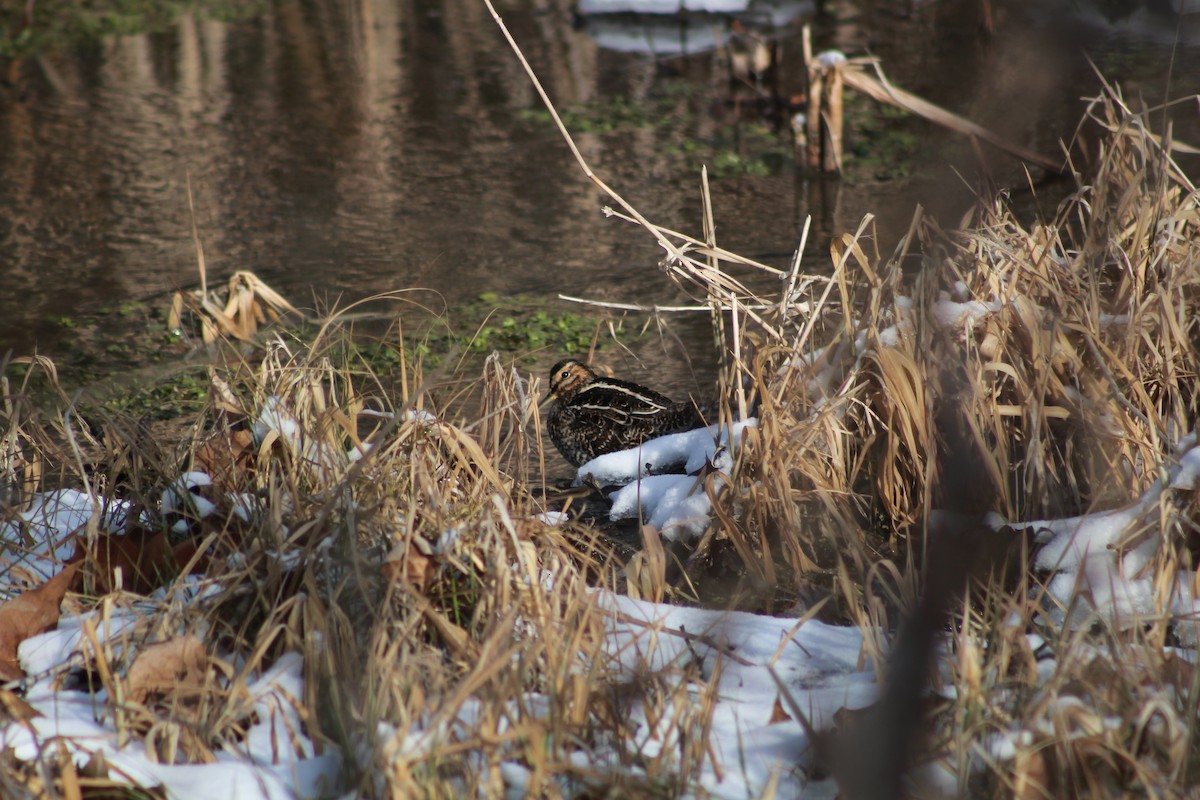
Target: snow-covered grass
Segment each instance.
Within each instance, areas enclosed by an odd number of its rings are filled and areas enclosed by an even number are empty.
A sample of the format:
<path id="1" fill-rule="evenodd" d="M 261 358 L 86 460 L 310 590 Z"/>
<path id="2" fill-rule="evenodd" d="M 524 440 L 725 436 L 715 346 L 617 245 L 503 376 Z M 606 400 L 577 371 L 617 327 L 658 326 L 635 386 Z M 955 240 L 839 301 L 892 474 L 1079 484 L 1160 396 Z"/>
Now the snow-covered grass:
<path id="1" fill-rule="evenodd" d="M 79 418 L 66 396 L 52 409 L 29 400 L 30 380 L 56 381 L 45 359 L 33 360 L 22 382 L 3 375 L 0 557 L 0 706 L 0 797 L 78 796 L 115 785 L 158 786 L 167 797 L 488 796 L 834 797 L 897 781 L 925 796 L 1182 796 L 1197 773 L 1196 503 L 1200 260 L 1198 195 L 1138 117 L 1108 95 L 1090 109 L 1105 138 L 1094 169 L 1053 219 L 1026 227 L 999 203 L 981 204 L 969 229 L 948 232 L 919 217 L 890 260 L 872 252 L 869 224 L 834 241 L 832 263 L 783 277 L 783 298 L 753 297 L 729 273 L 691 257 L 685 242 L 667 264 L 671 277 L 706 293 L 738 336 L 725 356 L 720 424 L 601 457 L 579 469 L 579 483 L 606 488 L 613 518 L 641 522 L 642 551 L 623 559 L 605 533 L 542 499 L 547 453 L 538 415 L 539 380 L 494 356 L 481 366 L 472 414 L 451 415 L 424 390 L 420 364 L 402 362 L 399 397 L 389 399 L 360 364 L 336 361 L 336 324 L 304 344 L 275 339 L 252 367 L 236 360 L 214 373 L 211 405 L 170 455 L 151 461 L 134 420 Z"/>

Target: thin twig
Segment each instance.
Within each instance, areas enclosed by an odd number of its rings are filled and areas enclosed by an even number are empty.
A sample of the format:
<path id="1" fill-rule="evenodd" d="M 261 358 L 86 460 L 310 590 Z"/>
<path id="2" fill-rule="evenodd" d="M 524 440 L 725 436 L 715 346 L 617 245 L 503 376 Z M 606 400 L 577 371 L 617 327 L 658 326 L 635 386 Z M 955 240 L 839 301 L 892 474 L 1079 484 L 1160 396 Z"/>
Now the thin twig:
<path id="1" fill-rule="evenodd" d="M 681 239 L 687 244 L 692 245 L 694 250 L 704 255 L 714 255 L 723 260 L 762 270 L 783 278 L 787 275 L 786 271 L 762 263 L 719 247 L 711 247 L 687 234 L 661 227 L 657 227 L 663 234 Z M 638 223 L 638 220 L 605 206 L 603 212 L 607 216 L 633 223 Z"/>
<path id="2" fill-rule="evenodd" d="M 675 259 L 684 259 L 684 253 L 679 247 L 669 240 L 666 234 L 659 228 L 651 223 L 629 203 L 595 174 L 578 148 L 537 76 L 491 1 L 484 0 L 485 5 L 515 54 L 569 148 L 573 156 L 585 175 L 649 232 L 653 235 L 670 256 Z"/>

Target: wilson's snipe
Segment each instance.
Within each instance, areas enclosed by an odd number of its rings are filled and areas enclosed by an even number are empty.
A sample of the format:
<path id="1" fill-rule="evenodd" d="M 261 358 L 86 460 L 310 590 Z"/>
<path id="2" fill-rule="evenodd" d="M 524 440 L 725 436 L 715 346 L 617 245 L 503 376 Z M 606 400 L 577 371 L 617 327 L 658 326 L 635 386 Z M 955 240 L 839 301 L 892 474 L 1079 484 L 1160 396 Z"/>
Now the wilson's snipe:
<path id="1" fill-rule="evenodd" d="M 657 436 L 703 427 L 705 422 L 692 402 L 674 402 L 661 394 L 632 382 L 600 377 L 587 365 L 575 359 L 566 359 L 555 364 L 550 373 L 550 393 L 546 399 L 554 399 L 548 414 L 549 434 L 556 447 L 568 462 L 577 467 L 599 455 L 633 447 Z"/>

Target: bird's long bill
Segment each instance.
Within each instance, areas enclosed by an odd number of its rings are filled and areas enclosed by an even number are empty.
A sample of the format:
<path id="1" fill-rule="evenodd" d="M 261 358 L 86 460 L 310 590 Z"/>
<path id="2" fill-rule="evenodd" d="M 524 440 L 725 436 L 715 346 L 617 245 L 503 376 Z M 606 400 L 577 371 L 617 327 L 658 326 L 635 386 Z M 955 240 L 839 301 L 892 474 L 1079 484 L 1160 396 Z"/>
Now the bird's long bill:
<path id="1" fill-rule="evenodd" d="M 550 402 L 554 398 L 554 393 L 552 389 L 550 389 L 544 398 L 539 401 L 538 406 L 538 410 L 543 410 Z"/>

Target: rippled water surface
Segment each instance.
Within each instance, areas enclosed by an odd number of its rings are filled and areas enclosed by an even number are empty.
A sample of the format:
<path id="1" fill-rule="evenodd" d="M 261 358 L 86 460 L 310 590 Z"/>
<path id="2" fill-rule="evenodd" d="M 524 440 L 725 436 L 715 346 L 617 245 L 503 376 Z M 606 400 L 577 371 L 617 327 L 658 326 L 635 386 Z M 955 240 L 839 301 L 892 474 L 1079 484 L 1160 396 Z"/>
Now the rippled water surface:
<path id="1" fill-rule="evenodd" d="M 198 282 L 187 186 L 211 277 L 249 268 L 303 307 L 413 286 L 437 290 L 452 304 L 485 291 L 670 303 L 682 298 L 656 267 L 660 252 L 646 234 L 600 213 L 607 201 L 575 164 L 481 1 L 314 0 L 275 3 L 259 17 L 230 22 L 183 15 L 162 32 L 105 39 L 31 57 L 9 70 L 14 79 L 0 94 L 0 350 L 50 349 L 70 333 L 69 318 L 135 299 L 164 303 L 167 292 Z M 699 233 L 699 164 L 733 166 L 713 173 L 718 239 L 727 247 L 781 265 L 796 248 L 806 215 L 814 215 L 807 263 L 823 269 L 831 234 L 855 227 L 866 211 L 879 215 L 881 248 L 888 253 L 920 201 L 952 225 L 968 201 L 978 162 L 968 144 L 927 124 L 857 106 L 865 127 L 851 130 L 851 154 L 859 161 L 844 182 L 807 180 L 792 167 L 789 134 L 730 82 L 724 53 L 709 46 L 728 34 L 728 19 L 588 15 L 564 0 L 510 1 L 500 9 L 555 101 L 569 114 L 581 148 L 595 169 L 646 215 L 664 226 Z M 780 42 L 779 94 L 785 98 L 803 91 L 799 30 L 809 22 L 816 47 L 879 55 L 893 82 L 990 126 L 1023 145 L 1052 154 L 1079 121 L 1082 97 L 1098 90 L 1083 49 L 1133 98 L 1160 99 L 1168 86 L 1171 44 L 1196 26 L 1148 10 L 1118 21 L 1068 5 L 995 2 L 995 35 L 980 37 L 979 2 L 876 3 L 826 2 L 824 15 L 804 4 L 757 5 L 741 17 L 748 26 L 770 17 L 780 26 L 757 29 Z M 1184 43 L 1177 51 L 1169 86 L 1173 97 L 1196 89 L 1197 49 Z M 1022 173 L 1007 156 L 986 154 L 995 180 L 1020 186 Z M 1184 117 L 1176 135 L 1196 130 L 1194 119 Z"/>

